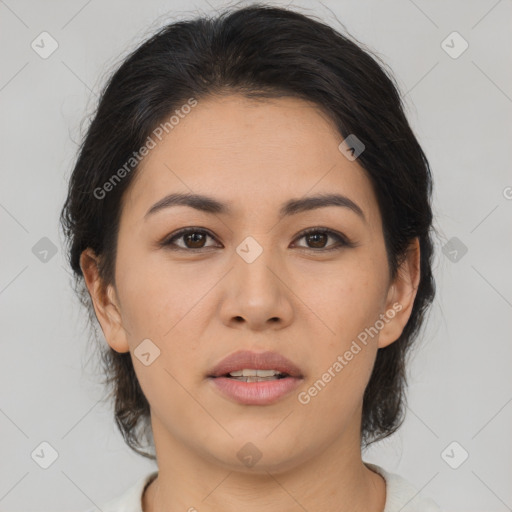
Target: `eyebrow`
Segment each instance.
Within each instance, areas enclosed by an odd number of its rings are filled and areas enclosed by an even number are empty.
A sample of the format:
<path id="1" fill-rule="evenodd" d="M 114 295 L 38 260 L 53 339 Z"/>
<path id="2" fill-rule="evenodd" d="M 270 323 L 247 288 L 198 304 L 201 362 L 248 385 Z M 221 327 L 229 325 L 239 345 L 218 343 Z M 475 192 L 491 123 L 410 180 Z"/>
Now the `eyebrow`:
<path id="1" fill-rule="evenodd" d="M 173 193 L 164 197 L 154 204 L 146 213 L 144 217 L 145 220 L 156 213 L 164 209 L 176 206 L 187 206 L 203 212 L 214 214 L 223 214 L 228 215 L 232 214 L 232 209 L 230 205 L 214 198 L 199 194 L 187 193 Z M 324 207 L 334 206 L 346 208 L 354 212 L 366 223 L 366 218 L 361 208 L 353 201 L 344 195 L 336 194 L 322 194 L 303 198 L 289 200 L 283 204 L 279 212 L 279 219 L 284 217 Z"/>

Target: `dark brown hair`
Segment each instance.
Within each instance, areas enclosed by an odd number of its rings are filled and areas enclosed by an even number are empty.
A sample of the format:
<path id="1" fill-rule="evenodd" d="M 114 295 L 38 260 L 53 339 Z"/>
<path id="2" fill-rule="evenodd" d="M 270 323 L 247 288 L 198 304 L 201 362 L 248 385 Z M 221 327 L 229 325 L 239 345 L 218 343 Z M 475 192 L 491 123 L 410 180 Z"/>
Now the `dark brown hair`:
<path id="1" fill-rule="evenodd" d="M 357 159 L 372 181 L 383 221 L 383 228 L 391 280 L 395 277 L 409 243 L 418 236 L 421 253 L 421 277 L 411 315 L 399 339 L 378 351 L 373 371 L 364 395 L 361 429 L 362 447 L 395 432 L 404 420 L 406 377 L 406 355 L 416 338 L 435 293 L 432 271 L 433 244 L 431 239 L 432 221 L 431 201 L 432 179 L 428 162 L 405 117 L 402 101 L 392 74 L 358 43 L 315 18 L 287 9 L 255 4 L 247 7 L 227 10 L 214 17 L 204 17 L 168 24 L 143 43 L 125 59 L 109 79 L 82 144 L 69 183 L 68 195 L 61 213 L 61 222 L 68 246 L 69 262 L 75 277 L 75 290 L 88 310 L 91 323 L 96 319 L 79 263 L 81 252 L 90 246 L 100 258 L 100 275 L 105 286 L 114 283 L 117 238 L 123 194 L 136 175 L 136 164 L 103 198 L 97 193 L 117 170 L 123 168 L 156 127 L 191 98 L 198 100 L 220 94 L 240 93 L 249 98 L 294 97 L 313 102 L 329 115 L 343 138 L 353 133 L 366 147 Z M 119 353 L 106 346 L 102 353 L 106 383 L 112 386 L 117 424 L 127 444 L 139 454 L 155 459 L 154 455 L 143 451 L 142 436 L 150 443 L 149 405 L 138 382 L 129 353 Z"/>

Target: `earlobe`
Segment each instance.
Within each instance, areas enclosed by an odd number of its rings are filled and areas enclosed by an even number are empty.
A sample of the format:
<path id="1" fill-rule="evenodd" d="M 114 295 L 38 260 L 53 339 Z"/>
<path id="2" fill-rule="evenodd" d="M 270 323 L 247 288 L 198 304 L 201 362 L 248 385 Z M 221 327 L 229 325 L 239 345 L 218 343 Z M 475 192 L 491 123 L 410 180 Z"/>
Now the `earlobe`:
<path id="1" fill-rule="evenodd" d="M 116 351 L 121 353 L 130 351 L 125 330 L 122 323 L 122 319 L 120 309 L 114 287 L 110 284 L 105 287 L 99 274 L 98 257 L 91 248 L 87 248 L 82 253 L 80 259 L 80 264 L 86 285 L 90 294 L 96 317 L 100 325 L 107 343 Z"/>
<path id="2" fill-rule="evenodd" d="M 379 334 L 378 348 L 383 348 L 389 345 L 398 339 L 402 333 L 410 317 L 413 307 L 420 279 L 420 252 L 419 239 L 416 237 L 409 245 L 404 259 L 398 270 L 397 275 L 390 288 L 387 296 L 385 316 L 389 319 Z"/>

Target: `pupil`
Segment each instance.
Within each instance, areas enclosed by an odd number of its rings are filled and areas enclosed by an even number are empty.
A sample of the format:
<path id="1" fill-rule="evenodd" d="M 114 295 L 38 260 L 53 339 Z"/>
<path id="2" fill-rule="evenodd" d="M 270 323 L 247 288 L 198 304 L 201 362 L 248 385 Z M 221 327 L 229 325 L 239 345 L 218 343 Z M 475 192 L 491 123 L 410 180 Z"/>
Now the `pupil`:
<path id="1" fill-rule="evenodd" d="M 205 236 L 201 233 L 192 233 L 185 236 L 187 236 L 187 242 L 191 240 L 192 240 L 192 244 L 199 242 L 199 246 L 198 247 L 194 246 L 192 247 L 195 248 L 201 247 L 200 241 L 201 243 L 201 237 L 203 237 Z"/>
<path id="2" fill-rule="evenodd" d="M 313 238 L 317 238 L 317 242 L 313 241 L 314 248 L 318 246 L 314 245 L 316 243 L 318 243 L 318 237 L 323 237 L 325 240 L 326 236 L 325 234 L 310 234 L 312 235 L 308 235 L 310 239 Z M 325 245 L 325 241 L 324 239 L 324 244 L 320 243 L 319 247 L 321 248 Z"/>

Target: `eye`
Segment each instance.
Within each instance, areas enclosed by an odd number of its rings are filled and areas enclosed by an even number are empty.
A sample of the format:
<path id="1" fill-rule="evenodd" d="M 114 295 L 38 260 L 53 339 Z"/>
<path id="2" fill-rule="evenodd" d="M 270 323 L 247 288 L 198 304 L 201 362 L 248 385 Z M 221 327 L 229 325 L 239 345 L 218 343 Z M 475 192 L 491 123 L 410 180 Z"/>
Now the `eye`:
<path id="1" fill-rule="evenodd" d="M 323 252 L 340 249 L 343 247 L 354 247 L 357 245 L 350 241 L 343 235 L 327 228 L 317 227 L 319 228 L 310 228 L 300 233 L 296 239 L 305 238 L 310 245 L 310 247 L 302 247 L 300 248 L 311 249 L 314 251 L 323 251 Z M 329 238 L 334 238 L 337 242 L 333 247 L 325 248 Z"/>
<path id="2" fill-rule="evenodd" d="M 185 228 L 180 230 L 169 238 L 165 240 L 160 244 L 163 246 L 169 246 L 173 250 L 199 250 L 209 246 L 204 245 L 207 237 L 214 239 L 214 237 L 205 230 L 197 228 Z M 184 246 L 177 245 L 175 241 L 183 238 Z"/>
<path id="3" fill-rule="evenodd" d="M 300 248 L 312 250 L 318 252 L 323 252 L 341 249 L 343 247 L 354 247 L 358 245 L 350 241 L 343 235 L 327 228 L 310 228 L 300 233 L 295 240 L 305 238 L 310 247 L 299 246 Z M 189 227 L 180 230 L 159 244 L 163 247 L 167 247 L 173 250 L 181 250 L 190 252 L 199 251 L 206 248 L 215 246 L 209 246 L 205 245 L 206 239 L 209 238 L 215 240 L 215 237 L 205 230 L 200 228 Z M 336 240 L 334 247 L 326 248 L 326 245 L 329 238 Z M 183 245 L 177 244 L 176 241 L 182 241 Z"/>

